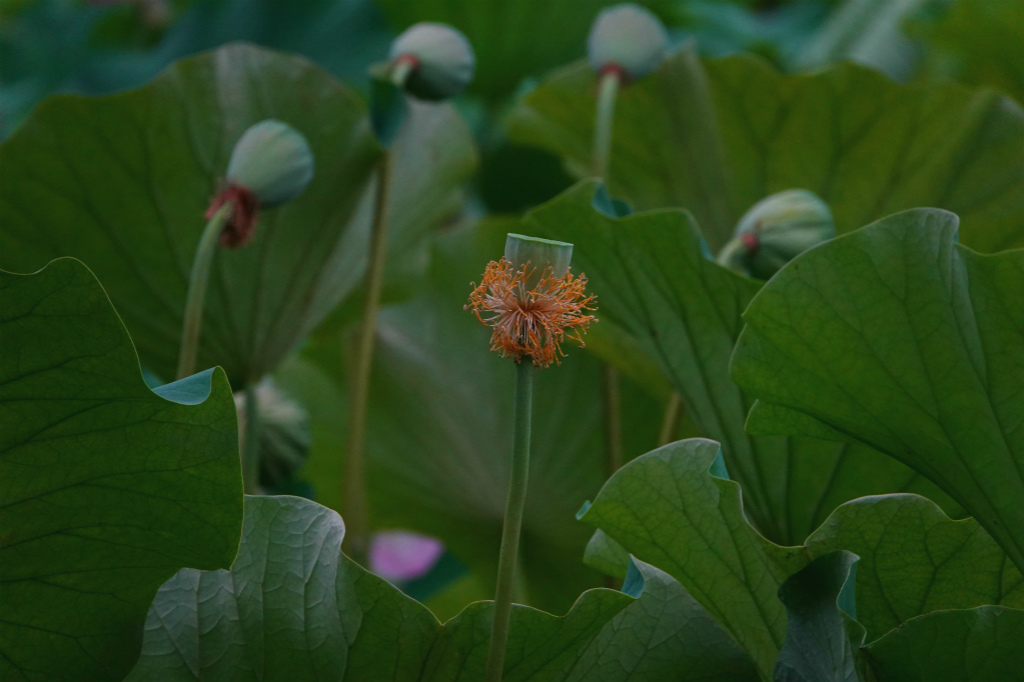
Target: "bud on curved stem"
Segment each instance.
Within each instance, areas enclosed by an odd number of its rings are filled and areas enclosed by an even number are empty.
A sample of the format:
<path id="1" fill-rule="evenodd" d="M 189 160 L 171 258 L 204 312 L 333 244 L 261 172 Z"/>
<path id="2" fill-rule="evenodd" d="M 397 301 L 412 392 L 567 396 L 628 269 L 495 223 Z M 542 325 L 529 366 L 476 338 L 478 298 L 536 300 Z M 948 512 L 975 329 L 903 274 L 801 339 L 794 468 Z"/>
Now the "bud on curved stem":
<path id="1" fill-rule="evenodd" d="M 462 33 L 445 24 L 425 22 L 413 25 L 392 42 L 389 58 L 396 68 L 403 62 L 410 65 L 409 72 L 400 85 L 411 95 L 423 100 L 434 101 L 449 99 L 460 93 L 471 82 L 475 67 L 475 57 L 470 43 Z"/>
<path id="2" fill-rule="evenodd" d="M 198 244 L 191 272 L 184 316 L 184 320 L 177 372 L 177 379 L 182 379 L 194 374 L 202 322 L 202 317 L 208 280 L 214 254 L 218 240 L 225 226 L 231 218 L 235 205 L 229 202 L 221 205 L 209 219 Z"/>
<path id="3" fill-rule="evenodd" d="M 667 51 L 668 35 L 660 20 L 646 8 L 630 3 L 607 8 L 600 13 L 593 24 L 588 39 L 588 60 L 595 72 L 601 74 L 611 67 L 619 69 L 628 80 L 637 80 L 657 69 L 664 60 Z"/>
<path id="4" fill-rule="evenodd" d="M 720 264 L 755 278 L 767 280 L 792 259 L 809 248 L 835 237 L 834 223 L 829 206 L 811 191 L 794 189 L 773 194 L 754 205 L 740 220 L 733 237 L 723 248 L 716 260 Z"/>

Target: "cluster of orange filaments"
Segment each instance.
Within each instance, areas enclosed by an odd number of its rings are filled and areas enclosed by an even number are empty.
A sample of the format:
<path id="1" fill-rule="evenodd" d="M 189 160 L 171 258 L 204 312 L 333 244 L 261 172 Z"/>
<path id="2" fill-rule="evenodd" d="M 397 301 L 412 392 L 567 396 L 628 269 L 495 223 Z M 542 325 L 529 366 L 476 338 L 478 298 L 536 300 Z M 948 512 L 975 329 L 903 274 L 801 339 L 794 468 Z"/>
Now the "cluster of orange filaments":
<path id="1" fill-rule="evenodd" d="M 550 269 L 546 270 L 536 285 L 528 289 L 527 282 L 533 274 L 528 263 L 516 271 L 508 259 L 488 263 L 480 285 L 474 288 L 465 309 L 470 309 L 483 324 L 492 327 L 492 349 L 500 352 L 503 357 L 512 357 L 518 363 L 525 356 L 530 356 L 535 366 L 547 368 L 552 362 L 559 363 L 559 356 L 564 356 L 560 343 L 567 337 L 575 340 L 583 346 L 582 334 L 596 318 L 583 311 L 596 309 L 591 305 L 596 296 L 585 294 L 586 277 L 582 274 L 576 279 L 569 273 L 555 278 Z"/>

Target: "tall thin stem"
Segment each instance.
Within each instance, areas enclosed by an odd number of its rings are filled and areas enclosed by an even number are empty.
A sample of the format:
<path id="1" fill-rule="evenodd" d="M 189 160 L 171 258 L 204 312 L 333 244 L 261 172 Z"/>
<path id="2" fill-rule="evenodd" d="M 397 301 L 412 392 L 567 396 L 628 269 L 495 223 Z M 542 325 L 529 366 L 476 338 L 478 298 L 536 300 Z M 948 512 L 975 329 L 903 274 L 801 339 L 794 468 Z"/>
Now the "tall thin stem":
<path id="1" fill-rule="evenodd" d="M 680 394 L 673 391 L 667 404 L 659 437 L 658 445 L 662 446 L 674 441 L 680 418 L 682 411 L 682 404 Z"/>
<path id="2" fill-rule="evenodd" d="M 616 99 L 621 82 L 621 73 L 616 69 L 608 69 L 601 74 L 599 81 L 593 148 L 592 169 L 593 174 L 608 183 L 608 175 Z M 603 396 L 605 431 L 605 454 L 606 472 L 609 476 L 620 468 L 623 460 L 622 445 L 619 375 L 615 368 L 606 364 L 603 369 Z"/>
<path id="3" fill-rule="evenodd" d="M 201 236 L 193 262 L 187 297 L 177 373 L 177 380 L 194 374 L 202 323 L 203 311 L 209 275 L 219 236 L 231 214 L 233 207 L 232 202 L 225 202 L 209 220 Z"/>
<path id="4" fill-rule="evenodd" d="M 351 387 L 342 510 L 347 528 L 345 540 L 347 553 L 353 560 L 365 565 L 368 550 L 369 516 L 366 489 L 365 460 L 365 435 L 371 371 L 386 253 L 391 166 L 391 151 L 385 150 L 380 160 L 377 172 L 377 185 L 363 313 L 356 344 Z"/>
<path id="5" fill-rule="evenodd" d="M 242 457 L 242 468 L 244 492 L 251 495 L 257 494 L 259 486 L 260 448 L 260 426 L 256 382 L 251 380 L 246 382 L 244 390 L 246 426 Z"/>
<path id="6" fill-rule="evenodd" d="M 529 469 L 532 411 L 533 365 L 529 359 L 517 363 L 514 393 L 513 420 L 513 444 L 509 485 L 500 550 L 494 613 L 485 677 L 485 682 L 501 682 L 509 628 L 520 535 L 526 499 Z"/>
<path id="7" fill-rule="evenodd" d="M 616 100 L 621 80 L 620 71 L 610 68 L 601 74 L 598 87 L 598 95 L 595 126 L 593 145 L 593 174 L 607 183 L 609 166 L 613 123 Z"/>

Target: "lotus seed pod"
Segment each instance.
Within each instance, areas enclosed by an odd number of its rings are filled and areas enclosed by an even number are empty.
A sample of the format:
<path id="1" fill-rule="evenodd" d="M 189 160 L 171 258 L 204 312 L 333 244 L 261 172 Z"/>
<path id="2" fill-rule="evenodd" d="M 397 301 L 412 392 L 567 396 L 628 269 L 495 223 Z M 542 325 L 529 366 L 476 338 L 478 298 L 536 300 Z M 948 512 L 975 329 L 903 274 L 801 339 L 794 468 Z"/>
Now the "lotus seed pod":
<path id="1" fill-rule="evenodd" d="M 805 250 L 835 237 L 834 221 L 828 205 L 813 193 L 806 190 L 794 189 L 772 195 L 755 204 L 740 220 L 731 242 L 723 251 L 719 261 L 759 279 L 768 279 L 787 263 Z"/>
<path id="2" fill-rule="evenodd" d="M 229 184 L 249 190 L 258 200 L 260 207 L 272 207 L 289 201 L 299 196 L 312 180 L 314 172 L 314 159 L 310 148 L 303 135 L 290 126 L 280 121 L 268 119 L 253 125 L 245 131 L 234 147 L 226 175 Z"/>
<path id="3" fill-rule="evenodd" d="M 668 36 L 666 30 L 658 18 L 647 9 L 634 4 L 630 3 L 607 8 L 600 13 L 592 26 L 588 39 L 588 59 L 591 66 L 599 74 L 611 69 L 621 69 L 625 76 L 632 80 L 637 80 L 657 69 L 663 61 L 667 52 Z"/>
<path id="4" fill-rule="evenodd" d="M 516 271 L 528 263 L 530 275 L 527 279 L 527 288 L 531 288 L 545 276 L 557 278 L 563 277 L 569 271 L 573 248 L 573 244 L 510 233 L 507 237 L 504 255 Z"/>
<path id="5" fill-rule="evenodd" d="M 411 95 L 423 100 L 434 101 L 449 99 L 462 92 L 472 79 L 475 66 L 475 57 L 468 39 L 460 32 L 445 24 L 424 22 L 416 24 L 405 31 L 392 43 L 389 58 L 393 64 L 403 61 L 411 62 L 413 67 L 404 82 L 404 88 Z"/>

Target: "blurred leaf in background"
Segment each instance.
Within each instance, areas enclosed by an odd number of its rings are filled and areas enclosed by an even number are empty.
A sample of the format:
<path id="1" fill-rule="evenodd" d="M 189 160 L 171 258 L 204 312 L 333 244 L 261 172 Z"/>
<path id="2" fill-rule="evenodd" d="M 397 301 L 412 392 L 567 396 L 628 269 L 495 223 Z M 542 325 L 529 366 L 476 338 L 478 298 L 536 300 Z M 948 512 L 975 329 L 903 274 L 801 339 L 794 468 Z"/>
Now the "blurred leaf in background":
<path id="1" fill-rule="evenodd" d="M 142 85 L 180 57 L 239 40 L 305 55 L 342 79 L 364 84 L 366 66 L 386 53 L 391 34 L 371 0 L 199 0 L 171 2 L 165 26 L 145 28 L 145 14 L 130 3 L 82 2 L 78 0 L 28 0 L 0 10 L 0 140 L 8 136 L 36 102 L 54 92 L 104 94 Z"/>

